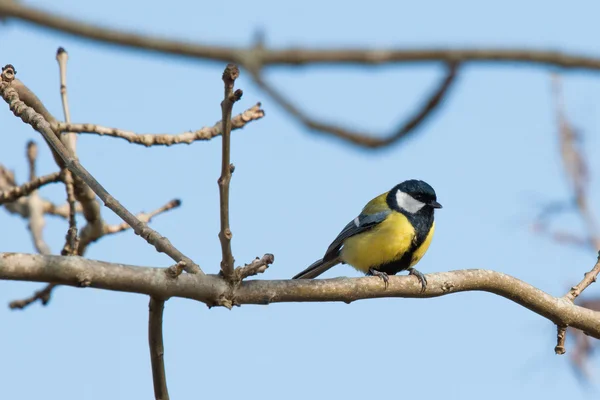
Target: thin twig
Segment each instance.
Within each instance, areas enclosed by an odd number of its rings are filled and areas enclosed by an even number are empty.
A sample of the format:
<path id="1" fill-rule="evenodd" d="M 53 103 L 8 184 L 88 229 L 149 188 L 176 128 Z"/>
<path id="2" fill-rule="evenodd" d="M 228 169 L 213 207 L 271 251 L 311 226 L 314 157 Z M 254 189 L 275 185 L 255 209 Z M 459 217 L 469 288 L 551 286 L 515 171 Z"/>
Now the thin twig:
<path id="1" fill-rule="evenodd" d="M 67 196 L 67 203 L 69 207 L 69 219 L 68 217 L 69 227 L 65 238 L 65 242 L 61 254 L 64 255 L 75 255 L 78 251 L 78 242 L 76 216 L 76 200 L 74 190 L 74 182 L 71 172 L 66 168 L 63 169 L 65 187 Z M 68 125 L 71 121 L 67 90 L 67 68 L 68 54 L 64 48 L 59 47 L 56 56 L 57 61 L 59 65 L 60 83 L 60 91 L 65 121 Z M 72 154 L 76 154 L 76 135 L 69 133 L 61 138 Z"/>
<path id="2" fill-rule="evenodd" d="M 68 216 L 68 204 L 56 205 L 43 197 L 41 201 L 44 214 L 62 217 L 67 220 Z M 20 197 L 15 201 L 3 204 L 4 207 L 9 213 L 16 214 L 24 218 L 28 218 L 29 214 L 26 197 Z M 5 192 L 11 190 L 18 185 L 15 182 L 13 173 L 0 164 L 0 191 Z M 82 212 L 81 206 L 78 202 L 76 209 L 77 214 Z"/>
<path id="3" fill-rule="evenodd" d="M 452 86 L 456 79 L 459 65 L 456 63 L 449 63 L 447 72 L 445 77 L 440 83 L 437 88 L 415 114 L 397 128 L 394 133 L 386 137 L 376 134 L 354 130 L 316 120 L 304 112 L 296 105 L 287 99 L 285 95 L 266 82 L 262 77 L 260 70 L 250 70 L 252 76 L 255 82 L 286 111 L 309 129 L 320 132 L 332 135 L 357 145 L 369 148 L 379 148 L 387 146 L 405 137 L 411 133 L 431 116 L 432 116 Z"/>
<path id="4" fill-rule="evenodd" d="M 222 134 L 222 122 L 218 121 L 211 127 L 204 127 L 193 132 L 187 132 L 179 134 L 137 134 L 131 131 L 122 130 L 115 128 L 105 127 L 93 124 L 72 124 L 58 123 L 54 129 L 58 131 L 63 131 L 76 132 L 82 134 L 94 134 L 124 139 L 130 143 L 142 145 L 147 147 L 159 145 L 169 146 L 179 144 L 190 144 L 196 141 L 200 141 L 209 140 Z M 231 122 L 233 130 L 243 128 L 248 123 L 262 118 L 266 113 L 260 108 L 262 104 L 258 103 L 243 112 L 233 117 Z"/>
<path id="5" fill-rule="evenodd" d="M 163 319 L 164 301 L 150 296 L 149 309 L 148 337 L 152 370 L 154 391 L 156 400 L 169 400 L 166 378 L 166 374 L 164 362 L 164 354 L 163 335 L 162 331 L 163 325 Z"/>
<path id="6" fill-rule="evenodd" d="M 95 242 L 105 236 L 115 234 L 131 228 L 130 224 L 124 223 L 114 225 L 104 224 L 102 228 L 98 233 L 87 230 L 82 231 L 80 236 L 79 253 L 83 254 L 91 243 Z M 172 209 L 179 207 L 182 202 L 178 199 L 174 199 L 161 207 L 149 213 L 140 213 L 135 216 L 142 222 L 147 224 L 156 216 Z"/>
<path id="7" fill-rule="evenodd" d="M 197 265 L 172 245 L 169 240 L 137 219 L 133 214 L 124 207 L 112 196 L 106 190 L 81 164 L 76 158 L 55 135 L 49 123 L 38 113 L 19 99 L 18 92 L 10 86 L 14 76 L 14 69 L 10 64 L 3 68 L 0 86 L 0 94 L 7 103 L 14 114 L 42 134 L 62 160 L 67 168 L 75 175 L 79 177 L 97 194 L 107 207 L 113 211 L 133 228 L 135 232 L 155 247 L 157 251 L 167 254 L 176 261 L 185 261 L 187 266 L 187 272 L 196 273 L 203 273 Z"/>
<path id="8" fill-rule="evenodd" d="M 51 298 L 52 290 L 58 285 L 50 283 L 45 286 L 42 290 L 37 291 L 31 296 L 25 299 L 20 300 L 16 300 L 9 303 L 9 309 L 23 309 L 27 307 L 35 302 L 39 300 L 44 306 L 48 304 Z"/>
<path id="9" fill-rule="evenodd" d="M 20 186 L 16 186 L 12 187 L 8 190 L 0 191 L 0 205 L 7 203 L 13 202 L 20 198 L 28 195 L 32 192 L 47 184 L 52 183 L 61 182 L 61 172 L 55 172 L 50 174 L 36 178 L 32 181 L 26 183 Z"/>
<path id="10" fill-rule="evenodd" d="M 163 213 L 178 207 L 182 204 L 180 199 L 173 199 L 161 207 L 149 213 L 145 213 L 143 212 L 136 215 L 139 220 L 145 223 L 148 223 L 156 216 Z M 108 235 L 118 233 L 126 230 L 131 228 L 127 223 L 123 222 L 123 223 L 114 225 L 110 225 L 106 224 L 103 229 L 104 235 Z"/>
<path id="11" fill-rule="evenodd" d="M 555 347 L 555 354 L 560 355 L 562 355 L 566 353 L 565 343 L 566 337 L 567 326 L 563 325 L 557 325 L 557 344 Z"/>
<path id="12" fill-rule="evenodd" d="M 229 222 L 229 192 L 231 176 L 234 168 L 230 161 L 230 151 L 231 117 L 233 104 L 240 99 L 243 92 L 239 89 L 234 92 L 234 84 L 239 75 L 239 70 L 237 66 L 233 64 L 228 64 L 223 73 L 222 77 L 224 84 L 224 98 L 221 103 L 222 115 L 222 162 L 221 175 L 218 180 L 220 199 L 220 227 L 219 238 L 221 243 L 222 253 L 221 271 L 226 278 L 231 278 L 234 268 L 234 259 L 232 254 L 231 243 L 232 234 Z"/>
<path id="13" fill-rule="evenodd" d="M 567 299 L 572 302 L 589 286 L 597 280 L 597 277 L 600 272 L 600 253 L 599 251 L 598 259 L 596 263 L 592 269 L 584 274 L 584 277 L 581 282 L 571 288 L 569 292 L 564 296 Z"/>
<path id="14" fill-rule="evenodd" d="M 244 267 L 240 267 L 236 268 L 234 272 L 237 277 L 240 281 L 248 277 L 256 275 L 260 273 L 264 273 L 271 263 L 272 264 L 274 261 L 274 254 L 265 254 L 262 258 L 256 257 L 250 264 L 246 264 Z"/>

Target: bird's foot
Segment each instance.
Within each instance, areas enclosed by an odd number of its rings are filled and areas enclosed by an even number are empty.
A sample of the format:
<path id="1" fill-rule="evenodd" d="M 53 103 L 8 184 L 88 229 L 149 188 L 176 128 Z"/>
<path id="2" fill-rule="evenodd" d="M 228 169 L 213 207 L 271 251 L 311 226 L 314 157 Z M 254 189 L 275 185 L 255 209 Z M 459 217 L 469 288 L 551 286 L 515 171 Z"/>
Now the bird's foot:
<path id="1" fill-rule="evenodd" d="M 368 275 L 376 276 L 380 278 L 384 281 L 385 287 L 387 290 L 389 279 L 388 274 L 384 272 L 379 271 L 373 268 L 370 268 L 368 272 Z"/>
<path id="2" fill-rule="evenodd" d="M 413 268 L 410 268 L 409 271 L 409 275 L 413 275 L 417 277 L 419 280 L 421 284 L 421 293 L 424 292 L 427 286 L 427 280 L 424 274 L 423 274 L 419 271 Z"/>

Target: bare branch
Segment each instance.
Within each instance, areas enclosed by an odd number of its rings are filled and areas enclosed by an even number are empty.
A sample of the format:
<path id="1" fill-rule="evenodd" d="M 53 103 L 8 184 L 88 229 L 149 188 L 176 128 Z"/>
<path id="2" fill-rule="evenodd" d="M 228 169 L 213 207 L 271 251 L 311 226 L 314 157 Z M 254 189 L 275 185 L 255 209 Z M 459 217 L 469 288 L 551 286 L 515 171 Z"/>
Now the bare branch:
<path id="1" fill-rule="evenodd" d="M 229 190 L 231 178 L 234 167 L 230 162 L 230 150 L 231 118 L 232 110 L 234 103 L 240 99 L 242 95 L 242 91 L 240 89 L 233 91 L 235 81 L 239 76 L 239 70 L 237 66 L 233 64 L 228 64 L 225 69 L 222 76 L 224 84 L 224 98 L 221 103 L 222 115 L 222 162 L 221 175 L 218 180 L 220 199 L 220 227 L 219 238 L 221 243 L 222 253 L 221 272 L 227 278 L 231 278 L 234 270 L 234 259 L 232 254 L 231 243 L 232 234 L 229 222 Z"/>
<path id="2" fill-rule="evenodd" d="M 562 325 L 558 325 L 557 328 L 557 344 L 555 347 L 555 354 L 560 355 L 562 355 L 566 353 L 565 345 L 567 326 Z"/>
<path id="3" fill-rule="evenodd" d="M 61 182 L 61 172 L 55 172 L 50 174 L 36 178 L 32 181 L 26 183 L 20 186 L 16 186 L 12 187 L 8 190 L 0 191 L 0 205 L 3 204 L 13 202 L 22 197 L 28 195 L 32 192 L 47 184 L 52 183 Z"/>
<path id="4" fill-rule="evenodd" d="M 589 286 L 593 283 L 596 282 L 597 276 L 600 272 L 600 253 L 599 253 L 597 262 L 591 271 L 585 273 L 583 280 L 573 287 L 570 290 L 565 296 L 566 299 L 573 301 Z"/>
<path id="5" fill-rule="evenodd" d="M 143 212 L 136 215 L 136 218 L 145 223 L 149 223 L 156 216 L 163 213 L 181 206 L 181 199 L 173 199 L 161 207 L 149 213 L 145 213 Z M 118 233 L 126 230 L 131 228 L 127 223 L 123 222 L 123 223 L 115 225 L 111 225 L 105 224 L 103 231 L 104 235 L 108 235 Z"/>
<path id="6" fill-rule="evenodd" d="M 40 254 L 51 254 L 51 250 L 43 238 L 43 232 L 45 225 L 45 221 L 42 201 L 37 191 L 33 190 L 26 199 L 28 211 L 28 225 L 33 241 L 34 246 Z M 36 180 L 36 164 L 38 152 L 36 143 L 30 140 L 27 145 L 27 153 L 26 151 L 29 167 L 29 178 L 30 182 Z"/>
<path id="7" fill-rule="evenodd" d="M 149 322 L 148 331 L 149 345 L 153 379 L 154 391 L 156 400 L 169 400 L 166 378 L 166 373 L 164 363 L 164 351 L 162 327 L 163 325 L 163 319 L 164 301 L 150 296 L 149 309 Z"/>
<path id="8" fill-rule="evenodd" d="M 256 275 L 260 273 L 264 273 L 267 269 L 274 261 L 274 254 L 265 254 L 262 258 L 256 257 L 250 264 L 246 264 L 244 267 L 240 267 L 236 268 L 234 272 L 240 281 L 248 277 Z"/>
<path id="9" fill-rule="evenodd" d="M 202 274 L 200 268 L 190 259 L 184 255 L 171 244 L 169 240 L 140 221 L 103 188 L 99 183 L 79 162 L 75 157 L 54 134 L 49 123 L 38 113 L 19 99 L 18 92 L 10 85 L 14 78 L 14 68 L 8 64 L 2 71 L 2 81 L 0 85 L 0 95 L 9 105 L 12 112 L 26 123 L 30 124 L 35 130 L 41 133 L 64 162 L 65 166 L 75 175 L 81 178 L 102 200 L 104 204 L 130 225 L 135 232 L 155 247 L 157 251 L 167 254 L 176 261 L 185 261 L 189 272 Z"/>
<path id="10" fill-rule="evenodd" d="M 235 62 L 247 68 L 254 66 L 283 66 L 312 64 L 379 65 L 389 63 L 462 62 L 520 63 L 567 68 L 600 71 L 600 59 L 552 51 L 538 51 L 530 49 L 437 49 L 420 50 L 416 49 L 337 49 L 333 48 L 311 49 L 296 48 L 282 49 L 269 49 L 262 46 L 255 48 L 213 46 L 167 39 L 101 27 L 36 9 L 21 2 L 14 2 L 4 0 L 0 2 L 0 16 L 27 21 L 36 25 L 76 36 L 123 47 L 141 49 L 161 53 L 214 61 Z"/>
<path id="11" fill-rule="evenodd" d="M 139 267 L 90 260 L 75 256 L 66 257 L 11 253 L 0 253 L 0 279 L 9 280 L 47 282 L 79 287 L 91 287 L 109 290 L 144 294 L 164 299 L 178 297 L 198 300 L 210 306 L 229 306 L 247 304 L 264 304 L 286 302 L 325 302 L 340 301 L 348 303 L 361 299 L 402 297 L 411 298 L 437 297 L 465 291 L 484 291 L 496 294 L 523 306 L 557 324 L 579 329 L 596 338 L 600 338 L 600 313 L 574 304 L 560 297 L 554 297 L 518 279 L 502 273 L 488 270 L 462 270 L 428 274 L 428 288 L 423 293 L 419 284 L 408 276 L 390 276 L 387 290 L 377 277 L 320 279 L 314 280 L 253 280 L 241 282 L 234 290 L 226 281 L 215 275 L 184 274 L 175 279 L 166 274 L 164 268 Z"/>
<path id="12" fill-rule="evenodd" d="M 55 284 L 48 284 L 41 290 L 37 291 L 31 296 L 25 299 L 21 300 L 16 300 L 9 303 L 9 309 L 23 309 L 30 305 L 39 300 L 44 306 L 48 304 L 51 298 L 51 294 L 53 289 L 58 285 Z"/>
<path id="13" fill-rule="evenodd" d="M 65 131 L 81 133 L 87 133 L 124 139 L 130 143 L 142 145 L 147 147 L 159 145 L 169 146 L 179 144 L 190 144 L 196 141 L 202 141 L 209 140 L 222 134 L 222 122 L 218 121 L 211 127 L 204 127 L 193 132 L 187 132 L 179 134 L 137 134 L 133 132 L 91 124 L 72 124 L 58 123 L 54 129 L 58 131 Z M 231 123 L 233 129 L 240 129 L 250 122 L 260 119 L 265 115 L 264 110 L 261 109 L 261 103 L 257 104 L 232 118 Z"/>
<path id="14" fill-rule="evenodd" d="M 265 82 L 261 75 L 259 70 L 252 70 L 250 71 L 255 82 L 285 110 L 293 117 L 296 118 L 309 129 L 332 135 L 355 144 L 369 148 L 380 148 L 394 143 L 412 133 L 416 128 L 430 117 L 441 103 L 443 99 L 448 92 L 454 82 L 457 75 L 458 64 L 450 62 L 446 76 L 440 83 L 438 87 L 423 105 L 418 112 L 397 128 L 394 133 L 386 137 L 371 133 L 358 131 L 319 121 L 309 116 L 292 103 L 283 93 L 278 91 L 272 86 Z"/>
<path id="15" fill-rule="evenodd" d="M 61 253 L 63 255 L 73 255 L 78 253 L 78 242 L 76 218 L 76 201 L 74 189 L 74 181 L 71 173 L 67 168 L 63 168 L 64 180 L 67 197 L 67 202 L 69 209 L 69 213 L 68 217 L 69 225 L 65 239 L 65 243 Z M 68 54 L 64 48 L 59 47 L 56 57 L 59 65 L 60 83 L 60 90 L 64 116 L 67 124 L 71 122 L 67 90 L 67 68 Z M 76 135 L 69 133 L 60 138 L 73 155 L 76 153 Z"/>

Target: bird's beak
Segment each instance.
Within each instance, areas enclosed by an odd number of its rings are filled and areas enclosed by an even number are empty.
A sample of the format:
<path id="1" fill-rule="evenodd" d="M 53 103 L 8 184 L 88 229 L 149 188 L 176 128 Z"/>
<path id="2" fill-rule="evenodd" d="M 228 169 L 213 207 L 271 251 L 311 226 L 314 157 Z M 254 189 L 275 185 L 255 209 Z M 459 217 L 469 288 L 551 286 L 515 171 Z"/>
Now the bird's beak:
<path id="1" fill-rule="evenodd" d="M 434 200 L 429 203 L 429 204 L 432 208 L 436 208 L 441 209 L 442 207 L 442 205 L 436 201 Z"/>

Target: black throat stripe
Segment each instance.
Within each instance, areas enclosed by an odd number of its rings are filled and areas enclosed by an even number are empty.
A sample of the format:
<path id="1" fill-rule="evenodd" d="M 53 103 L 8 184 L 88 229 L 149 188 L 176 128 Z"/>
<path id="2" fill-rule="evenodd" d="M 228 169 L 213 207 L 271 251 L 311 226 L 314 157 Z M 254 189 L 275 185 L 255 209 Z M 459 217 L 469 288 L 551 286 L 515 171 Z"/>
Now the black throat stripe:
<path id="1" fill-rule="evenodd" d="M 409 220 L 415 231 L 415 236 L 409 249 L 400 259 L 374 267 L 378 271 L 387 273 L 389 275 L 394 275 L 409 268 L 415 251 L 424 243 L 430 231 L 434 221 L 434 209 L 428 206 L 425 206 L 415 214 L 408 213 L 398 207 L 394 196 L 388 195 L 387 199 L 388 203 L 394 212 L 400 212 Z"/>

